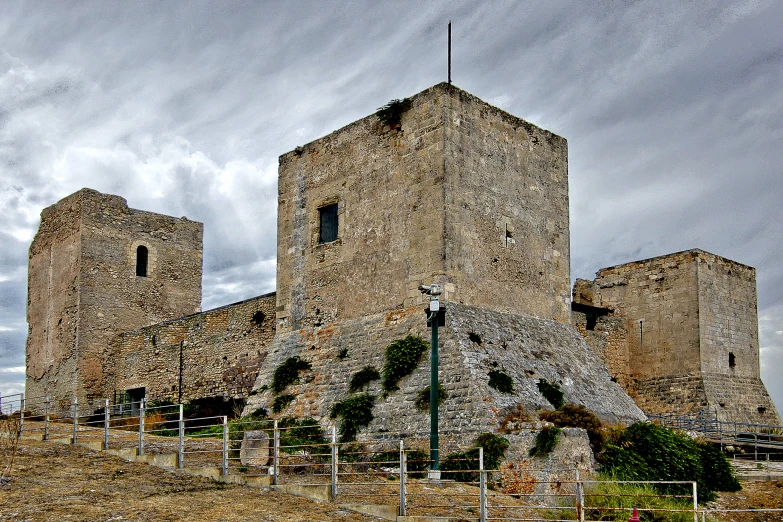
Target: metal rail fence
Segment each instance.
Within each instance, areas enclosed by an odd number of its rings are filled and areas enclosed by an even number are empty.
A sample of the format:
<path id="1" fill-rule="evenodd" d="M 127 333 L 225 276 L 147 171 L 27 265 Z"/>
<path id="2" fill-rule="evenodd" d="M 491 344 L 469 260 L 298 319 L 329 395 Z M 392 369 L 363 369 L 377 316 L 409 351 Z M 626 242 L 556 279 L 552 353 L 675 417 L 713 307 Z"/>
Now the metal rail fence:
<path id="1" fill-rule="evenodd" d="M 725 421 L 719 420 L 717 410 L 703 410 L 697 413 L 687 414 L 647 414 L 648 419 L 652 422 L 665 427 L 700 433 L 705 437 L 723 446 L 740 444 L 753 445 L 755 454 L 759 453 L 759 448 L 766 448 L 770 449 L 779 448 L 783 449 L 783 426 Z"/>
<path id="2" fill-rule="evenodd" d="M 391 434 L 363 434 L 366 439 L 359 442 L 339 442 L 335 426 L 324 431 L 319 424 L 303 425 L 296 422 L 246 418 L 230 420 L 226 416 L 185 418 L 183 404 L 150 406 L 143 400 L 136 404 L 113 405 L 104 399 L 102 408 L 90 414 L 82 414 L 76 401 L 68 404 L 45 397 L 30 400 L 21 395 L 0 397 L 0 416 L 18 415 L 25 434 L 40 434 L 40 439 L 92 444 L 106 450 L 127 450 L 139 455 L 174 456 L 170 468 L 217 468 L 221 476 L 267 477 L 271 485 L 322 488 L 328 500 L 342 504 L 386 506 L 398 516 L 425 516 L 432 520 L 458 517 L 480 521 L 577 520 L 584 522 L 605 518 L 611 511 L 630 516 L 631 507 L 672 520 L 708 520 L 716 514 L 729 512 L 699 508 L 696 482 L 615 482 L 584 479 L 579 469 L 485 469 L 483 449 L 479 447 L 477 460 L 464 459 L 461 463 L 452 460 L 452 470 L 430 471 L 425 434 L 396 438 Z M 648 502 L 652 498 L 673 500 L 675 508 L 655 506 Z M 643 489 L 630 492 L 621 485 L 636 485 Z M 753 510 L 779 513 L 783 510 Z M 678 488 L 663 492 L 660 487 Z"/>

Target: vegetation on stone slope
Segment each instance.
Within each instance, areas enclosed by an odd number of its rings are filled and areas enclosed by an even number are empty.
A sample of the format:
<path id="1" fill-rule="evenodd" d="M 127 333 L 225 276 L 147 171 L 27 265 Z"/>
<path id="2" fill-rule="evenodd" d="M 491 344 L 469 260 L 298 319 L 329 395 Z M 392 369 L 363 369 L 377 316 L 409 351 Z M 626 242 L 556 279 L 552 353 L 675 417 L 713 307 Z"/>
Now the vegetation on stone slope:
<path id="1" fill-rule="evenodd" d="M 287 359 L 274 370 L 270 388 L 276 394 L 281 393 L 288 385 L 293 384 L 299 381 L 299 372 L 311 369 L 311 365 L 308 361 L 302 360 L 298 355 Z"/>
<path id="2" fill-rule="evenodd" d="M 420 337 L 409 335 L 403 339 L 392 342 L 385 350 L 385 360 L 382 372 L 382 387 L 386 393 L 391 393 L 399 389 L 398 384 L 401 379 L 415 370 L 422 356 L 429 349 L 429 344 Z"/>

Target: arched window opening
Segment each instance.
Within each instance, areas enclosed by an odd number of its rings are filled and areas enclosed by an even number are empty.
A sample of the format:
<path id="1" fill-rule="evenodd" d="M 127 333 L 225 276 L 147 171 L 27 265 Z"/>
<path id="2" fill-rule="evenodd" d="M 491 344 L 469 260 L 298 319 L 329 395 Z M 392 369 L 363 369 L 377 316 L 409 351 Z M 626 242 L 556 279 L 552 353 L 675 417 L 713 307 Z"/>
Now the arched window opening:
<path id="1" fill-rule="evenodd" d="M 148 257 L 148 247 L 141 245 L 143 246 L 138 246 L 136 254 L 136 276 L 141 277 L 147 277 Z"/>
<path id="2" fill-rule="evenodd" d="M 731 352 L 729 354 L 729 367 L 733 369 L 736 365 L 735 355 Z"/>

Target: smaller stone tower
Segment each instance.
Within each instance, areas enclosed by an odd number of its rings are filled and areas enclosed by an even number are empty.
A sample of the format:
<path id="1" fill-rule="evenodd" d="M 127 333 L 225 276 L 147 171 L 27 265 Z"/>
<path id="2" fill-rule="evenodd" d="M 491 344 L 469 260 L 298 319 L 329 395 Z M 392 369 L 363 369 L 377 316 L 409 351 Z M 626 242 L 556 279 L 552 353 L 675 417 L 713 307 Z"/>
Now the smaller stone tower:
<path id="1" fill-rule="evenodd" d="M 705 409 L 716 411 L 720 420 L 780 424 L 781 420 L 760 377 L 756 284 L 754 268 L 696 249 L 600 269 L 594 281 L 577 280 L 573 294 L 575 324 L 599 354 L 616 379 L 645 411 L 655 413 L 690 413 Z"/>
<path id="2" fill-rule="evenodd" d="M 200 311 L 203 224 L 183 218 L 176 218 L 129 208 L 125 199 L 83 188 L 42 211 L 40 227 L 29 250 L 27 318 L 28 325 L 26 394 L 30 399 L 50 395 L 53 400 L 69 401 L 76 397 L 82 405 L 106 396 L 102 359 L 110 340 L 119 333 Z"/>

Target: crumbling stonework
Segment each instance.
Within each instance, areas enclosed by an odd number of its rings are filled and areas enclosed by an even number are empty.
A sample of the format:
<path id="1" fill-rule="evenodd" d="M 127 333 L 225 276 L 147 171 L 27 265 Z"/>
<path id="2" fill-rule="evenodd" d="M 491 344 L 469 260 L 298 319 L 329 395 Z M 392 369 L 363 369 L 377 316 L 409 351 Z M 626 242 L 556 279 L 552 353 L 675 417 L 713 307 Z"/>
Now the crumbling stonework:
<path id="1" fill-rule="evenodd" d="M 580 329 L 617 378 L 645 411 L 657 413 L 691 413 L 705 409 L 716 410 L 720 420 L 780 424 L 781 420 L 760 378 L 755 272 L 754 268 L 699 250 L 682 252 L 598 270 L 595 282 L 578 280 L 574 288 L 574 303 L 612 310 L 615 321 L 624 321 L 625 336 L 618 333 L 615 344 L 602 345 L 605 339 L 598 333 Z M 578 325 L 580 314 L 573 314 Z"/>
<path id="2" fill-rule="evenodd" d="M 218 396 L 238 398 L 247 397 L 255 381 L 260 365 L 266 357 L 268 347 L 274 335 L 274 316 L 275 294 L 273 293 L 208 311 L 122 333 L 113 340 L 104 361 L 107 371 L 108 389 L 118 391 L 144 388 L 148 397 L 176 402 L 186 402 L 197 398 Z"/>
<path id="3" fill-rule="evenodd" d="M 30 248 L 27 315 L 28 325 L 26 394 L 31 398 L 49 395 L 56 400 L 71 400 L 76 396 L 82 404 L 107 395 L 103 360 L 109 341 L 121 332 L 199 311 L 201 295 L 202 223 L 130 209 L 123 198 L 83 188 L 78 192 L 43 210 L 39 229 Z M 145 246 L 148 254 L 145 277 L 136 276 L 138 246 Z"/>
<path id="4" fill-rule="evenodd" d="M 520 403 L 530 412 L 553 408 L 537 389 L 539 378 L 559 384 L 567 402 L 583 404 L 609 423 L 632 422 L 645 418 L 642 413 L 609 374 L 581 337 L 570 325 L 548 320 L 449 303 L 446 325 L 440 328 L 440 382 L 448 397 L 439 408 L 443 432 L 460 439 L 458 443 L 467 444 L 483 431 L 495 431 L 508 408 Z M 296 399 L 279 415 L 312 416 L 327 425 L 331 406 L 351 395 L 348 390 L 352 375 L 368 365 L 382 369 L 386 345 L 411 334 L 430 339 L 422 308 L 411 307 L 324 326 L 319 329 L 305 329 L 279 334 L 269 355 L 262 365 L 256 385 L 257 394 L 250 397 L 245 413 L 264 407 L 270 411 L 274 395 L 269 388 L 274 370 L 290 357 L 299 356 L 311 363 L 313 369 L 301 373 L 299 383 L 291 385 L 281 393 L 294 395 Z M 429 413 L 415 408 L 416 395 L 429 384 L 429 360 L 424 356 L 417 369 L 399 383 L 400 389 L 384 397 L 378 380 L 371 384 L 367 391 L 377 397 L 373 411 L 375 418 L 368 430 L 395 433 L 426 433 L 429 428 Z M 489 372 L 498 369 L 510 376 L 514 385 L 514 393 L 503 393 L 489 386 Z"/>

